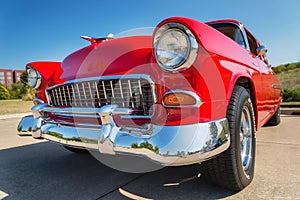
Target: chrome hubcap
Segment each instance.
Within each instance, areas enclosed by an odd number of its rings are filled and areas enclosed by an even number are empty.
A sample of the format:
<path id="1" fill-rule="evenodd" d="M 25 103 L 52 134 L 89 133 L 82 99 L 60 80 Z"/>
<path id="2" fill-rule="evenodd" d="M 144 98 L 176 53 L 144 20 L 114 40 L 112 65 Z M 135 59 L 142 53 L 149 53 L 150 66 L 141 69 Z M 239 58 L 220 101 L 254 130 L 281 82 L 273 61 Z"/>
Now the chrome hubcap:
<path id="1" fill-rule="evenodd" d="M 241 159 L 244 172 L 248 178 L 248 173 L 247 173 L 252 162 L 252 141 L 253 143 L 252 134 L 252 128 L 251 117 L 250 112 L 248 107 L 244 106 L 242 110 L 240 126 L 240 139 Z"/>

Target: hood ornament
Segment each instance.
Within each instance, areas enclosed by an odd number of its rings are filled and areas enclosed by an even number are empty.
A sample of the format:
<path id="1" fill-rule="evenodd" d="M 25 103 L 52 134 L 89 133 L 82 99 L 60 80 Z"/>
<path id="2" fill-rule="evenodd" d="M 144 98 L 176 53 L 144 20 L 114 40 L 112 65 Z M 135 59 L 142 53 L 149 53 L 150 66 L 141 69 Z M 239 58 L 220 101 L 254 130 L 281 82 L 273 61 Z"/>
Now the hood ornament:
<path id="1" fill-rule="evenodd" d="M 106 37 L 100 38 L 95 38 L 87 36 L 81 36 L 79 37 L 90 42 L 92 43 L 90 44 L 99 43 L 100 43 L 107 40 L 113 39 L 114 35 L 112 33 L 108 34 Z"/>

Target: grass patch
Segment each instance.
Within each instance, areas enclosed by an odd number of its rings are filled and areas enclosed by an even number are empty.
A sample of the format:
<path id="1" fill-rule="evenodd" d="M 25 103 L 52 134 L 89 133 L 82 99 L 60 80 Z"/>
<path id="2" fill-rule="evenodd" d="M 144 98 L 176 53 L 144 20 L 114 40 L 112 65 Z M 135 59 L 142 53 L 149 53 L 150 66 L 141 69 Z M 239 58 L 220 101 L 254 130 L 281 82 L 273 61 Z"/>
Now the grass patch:
<path id="1" fill-rule="evenodd" d="M 295 88 L 300 87 L 300 69 L 298 68 L 299 69 L 295 69 L 283 72 L 277 75 L 279 79 L 281 84 L 281 88 Z"/>
<path id="2" fill-rule="evenodd" d="M 280 105 L 283 107 L 300 107 L 300 102 L 282 102 Z"/>
<path id="3" fill-rule="evenodd" d="M 33 102 L 31 101 L 23 101 L 19 99 L 15 100 L 0 100 L 0 115 L 7 114 L 13 114 L 22 113 L 26 113 L 31 111 L 31 107 L 33 106 Z"/>

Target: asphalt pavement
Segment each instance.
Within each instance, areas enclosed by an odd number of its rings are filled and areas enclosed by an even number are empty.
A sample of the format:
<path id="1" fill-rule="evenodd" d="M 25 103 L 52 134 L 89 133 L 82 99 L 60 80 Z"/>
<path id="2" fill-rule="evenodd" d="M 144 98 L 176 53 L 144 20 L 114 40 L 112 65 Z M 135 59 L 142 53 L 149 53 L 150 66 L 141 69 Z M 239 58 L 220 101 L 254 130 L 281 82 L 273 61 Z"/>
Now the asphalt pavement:
<path id="1" fill-rule="evenodd" d="M 117 171 L 102 164 L 89 154 L 77 154 L 67 151 L 60 145 L 42 140 L 35 140 L 30 137 L 19 137 L 16 130 L 19 118 L 0 119 L 0 198 L 25 200 L 30 199 L 58 199 L 128 199 L 132 198 L 147 199 L 253 199 L 300 199 L 300 116 L 283 115 L 281 124 L 276 127 L 264 127 L 257 133 L 257 151 L 255 175 L 254 179 L 250 186 L 238 193 L 215 186 L 203 178 L 201 168 L 198 164 L 185 167 L 167 167 L 157 171 L 141 174 L 133 174 Z"/>

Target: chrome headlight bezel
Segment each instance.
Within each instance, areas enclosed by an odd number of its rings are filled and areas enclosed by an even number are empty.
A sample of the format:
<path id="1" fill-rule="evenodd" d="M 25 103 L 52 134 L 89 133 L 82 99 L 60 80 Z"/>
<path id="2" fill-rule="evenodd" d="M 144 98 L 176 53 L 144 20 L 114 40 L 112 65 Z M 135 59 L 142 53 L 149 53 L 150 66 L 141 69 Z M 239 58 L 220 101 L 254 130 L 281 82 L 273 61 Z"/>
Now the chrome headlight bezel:
<path id="1" fill-rule="evenodd" d="M 39 72 L 34 68 L 30 66 L 27 66 L 28 82 L 29 86 L 36 90 L 39 89 L 40 86 L 42 81 L 41 80 L 42 78 Z"/>
<path id="2" fill-rule="evenodd" d="M 154 52 L 156 60 L 161 69 L 168 72 L 173 73 L 175 73 L 183 71 L 191 67 L 195 61 L 198 53 L 198 44 L 196 39 L 193 33 L 184 25 L 177 22 L 169 22 L 159 27 L 155 33 L 153 42 L 154 48 Z M 158 52 L 158 46 L 161 39 L 165 35 L 172 31 L 180 32 L 183 34 L 187 40 L 187 53 L 180 62 L 176 63 L 173 65 L 169 65 L 162 62 L 160 56 Z M 160 49 L 159 51 L 165 51 L 161 49 Z M 167 49 L 166 52 L 168 52 Z"/>

